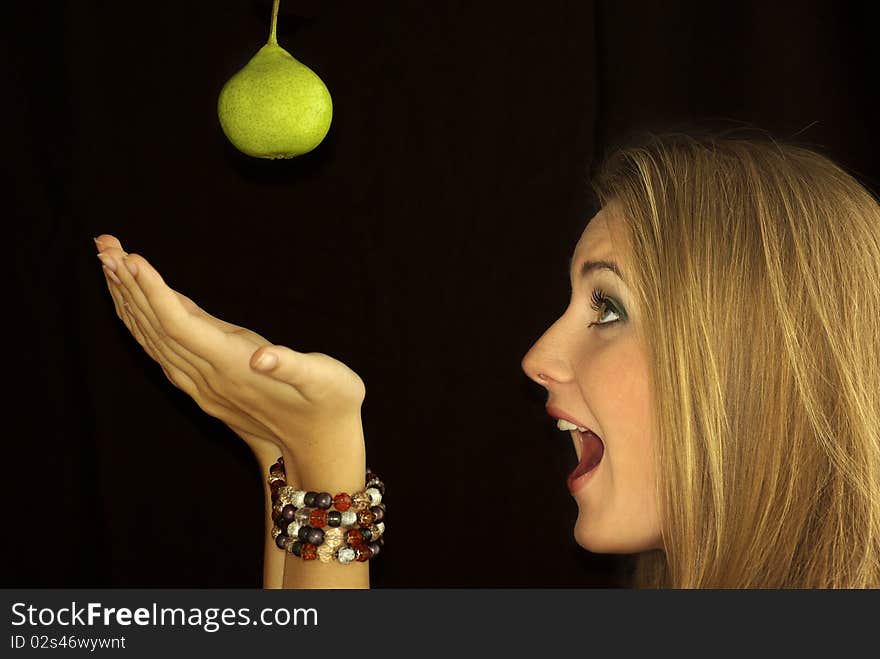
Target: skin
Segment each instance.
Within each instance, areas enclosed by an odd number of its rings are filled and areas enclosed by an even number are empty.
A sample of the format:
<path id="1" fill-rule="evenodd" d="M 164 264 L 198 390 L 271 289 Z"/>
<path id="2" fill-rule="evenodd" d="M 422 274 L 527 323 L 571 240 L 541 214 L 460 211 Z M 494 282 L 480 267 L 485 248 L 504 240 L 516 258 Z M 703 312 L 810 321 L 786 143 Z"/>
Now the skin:
<path id="1" fill-rule="evenodd" d="M 95 240 L 116 313 L 147 354 L 158 363 L 173 384 L 190 395 L 203 411 L 222 420 L 250 446 L 264 474 L 280 453 L 284 456 L 289 480 L 306 489 L 353 492 L 362 485 L 365 461 L 360 409 L 365 394 L 362 380 L 343 363 L 320 353 L 302 353 L 273 344 L 250 330 L 225 322 L 205 312 L 189 298 L 170 288 L 143 256 L 125 253 L 116 237 L 105 234 Z M 636 333 L 639 314 L 625 285 L 611 272 L 595 271 L 582 281 L 572 280 L 571 304 L 523 358 L 522 367 L 530 377 L 548 390 L 548 404 L 553 404 L 595 431 L 605 441 L 605 455 L 587 485 L 574 495 L 580 509 L 574 537 L 587 550 L 604 553 L 631 553 L 662 547 L 656 508 L 653 502 L 654 478 L 650 456 L 650 407 L 646 352 Z M 344 566 L 301 561 L 278 550 L 266 541 L 265 586 L 270 587 L 369 587 L 367 564 Z M 610 210 L 602 210 L 589 222 L 575 249 L 572 275 L 586 259 L 615 260 L 626 273 L 628 255 L 613 248 L 625 244 L 620 222 Z M 599 284 L 627 318 L 610 325 L 619 315 L 613 310 L 597 312 L 590 309 L 592 288 Z M 279 358 L 278 364 L 265 371 L 258 368 L 257 359 L 267 352 Z"/>
<path id="2" fill-rule="evenodd" d="M 570 275 L 572 290 L 569 305 L 561 317 L 544 333 L 523 358 L 521 367 L 529 377 L 548 391 L 548 405 L 554 405 L 593 431 L 604 441 L 605 449 L 602 460 L 582 489 L 573 494 L 580 510 L 573 534 L 579 545 L 591 551 L 601 553 L 634 553 L 662 547 L 659 518 L 654 496 L 655 476 L 651 454 L 651 399 L 649 387 L 647 349 L 637 334 L 639 312 L 625 283 L 609 270 L 595 270 L 581 280 L 579 267 L 584 260 L 606 260 L 617 262 L 625 278 L 629 263 L 623 224 L 612 207 L 606 206 L 588 224 L 575 248 Z M 595 287 L 600 287 L 618 309 L 592 310 L 591 295 Z M 580 458 L 580 445 L 573 437 L 576 454 Z"/>
<path id="3" fill-rule="evenodd" d="M 365 448 L 360 410 L 366 393 L 362 379 L 344 364 L 322 353 L 302 353 L 270 342 L 253 331 L 225 322 L 207 313 L 186 296 L 170 288 L 144 256 L 126 253 L 118 239 L 106 233 L 94 239 L 116 313 L 147 354 L 160 365 L 170 382 L 190 396 L 203 411 L 222 421 L 250 447 L 264 476 L 280 454 L 284 457 L 288 483 L 305 490 L 353 493 L 363 487 L 365 470 Z M 271 503 L 266 483 L 266 536 L 264 580 L 265 587 L 318 588 L 365 588 L 370 584 L 367 563 L 347 565 L 303 561 L 276 548 L 271 538 Z M 276 363 L 263 369 L 258 361 L 265 355 L 275 356 Z"/>

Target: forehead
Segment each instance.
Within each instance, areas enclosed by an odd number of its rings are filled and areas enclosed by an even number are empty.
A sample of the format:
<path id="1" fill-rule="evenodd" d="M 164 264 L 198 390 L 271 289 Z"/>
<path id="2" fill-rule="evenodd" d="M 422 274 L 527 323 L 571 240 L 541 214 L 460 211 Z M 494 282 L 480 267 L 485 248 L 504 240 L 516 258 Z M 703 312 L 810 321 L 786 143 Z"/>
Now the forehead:
<path id="1" fill-rule="evenodd" d="M 590 219 L 575 248 L 573 261 L 587 257 L 595 259 L 615 257 L 623 257 L 616 253 L 615 247 L 620 247 L 622 225 L 613 210 L 605 207 Z"/>

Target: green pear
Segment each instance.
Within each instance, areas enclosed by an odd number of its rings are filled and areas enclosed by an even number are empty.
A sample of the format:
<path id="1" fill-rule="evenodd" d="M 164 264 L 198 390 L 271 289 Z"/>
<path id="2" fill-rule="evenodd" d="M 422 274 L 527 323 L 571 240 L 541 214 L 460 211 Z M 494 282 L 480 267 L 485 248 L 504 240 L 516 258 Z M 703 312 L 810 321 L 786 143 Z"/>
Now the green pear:
<path id="1" fill-rule="evenodd" d="M 226 82 L 220 93 L 218 101 L 218 115 L 223 132 L 237 149 L 250 156 L 270 159 L 291 158 L 311 151 L 323 140 L 329 129 L 332 117 L 332 101 L 329 91 L 321 79 L 311 70 L 278 45 L 276 37 L 276 29 L 279 0 L 274 0 L 269 40 L 250 60 L 246 65 Z"/>

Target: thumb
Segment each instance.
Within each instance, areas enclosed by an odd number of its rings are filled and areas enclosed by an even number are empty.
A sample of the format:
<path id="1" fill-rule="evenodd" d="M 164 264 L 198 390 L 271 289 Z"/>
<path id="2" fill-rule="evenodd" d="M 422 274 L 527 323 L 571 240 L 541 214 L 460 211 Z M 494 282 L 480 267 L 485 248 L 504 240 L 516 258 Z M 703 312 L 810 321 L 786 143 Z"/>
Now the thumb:
<path id="1" fill-rule="evenodd" d="M 266 345 L 255 351 L 251 358 L 250 363 L 251 367 L 258 371 L 278 377 L 282 377 L 285 370 L 289 376 L 298 369 L 296 367 L 302 355 L 284 346 L 276 345 Z"/>

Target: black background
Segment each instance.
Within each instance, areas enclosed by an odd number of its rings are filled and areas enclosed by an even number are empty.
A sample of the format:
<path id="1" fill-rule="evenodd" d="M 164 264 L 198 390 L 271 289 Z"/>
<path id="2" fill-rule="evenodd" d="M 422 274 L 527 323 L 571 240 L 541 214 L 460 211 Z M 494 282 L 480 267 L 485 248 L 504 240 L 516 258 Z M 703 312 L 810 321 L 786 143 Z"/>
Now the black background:
<path id="1" fill-rule="evenodd" d="M 875 12 L 862 3 L 565 2 L 282 2 L 278 42 L 321 76 L 334 96 L 334 124 L 316 151 L 291 161 L 260 161 L 241 155 L 224 139 L 215 114 L 220 86 L 266 42 L 271 1 L 32 2 L 20 0 L 2 5 L 4 215 L 12 264 L 6 301 L 7 422 L 5 427 L 2 586 L 259 586 L 262 567 L 262 476 L 240 439 L 171 386 L 115 317 L 91 237 L 107 231 L 150 260 L 170 283 L 216 315 L 301 351 L 325 351 L 352 366 L 368 385 L 363 416 L 369 461 L 388 483 L 389 531 L 385 552 L 371 569 L 374 586 L 612 586 L 624 583 L 625 559 L 584 553 L 570 537 L 577 510 L 564 485 L 575 458 L 568 439 L 543 412 L 546 392 L 521 373 L 520 358 L 568 304 L 567 261 L 593 207 L 586 180 L 602 151 L 637 129 L 710 125 L 752 125 L 821 150 L 878 190 Z"/>

